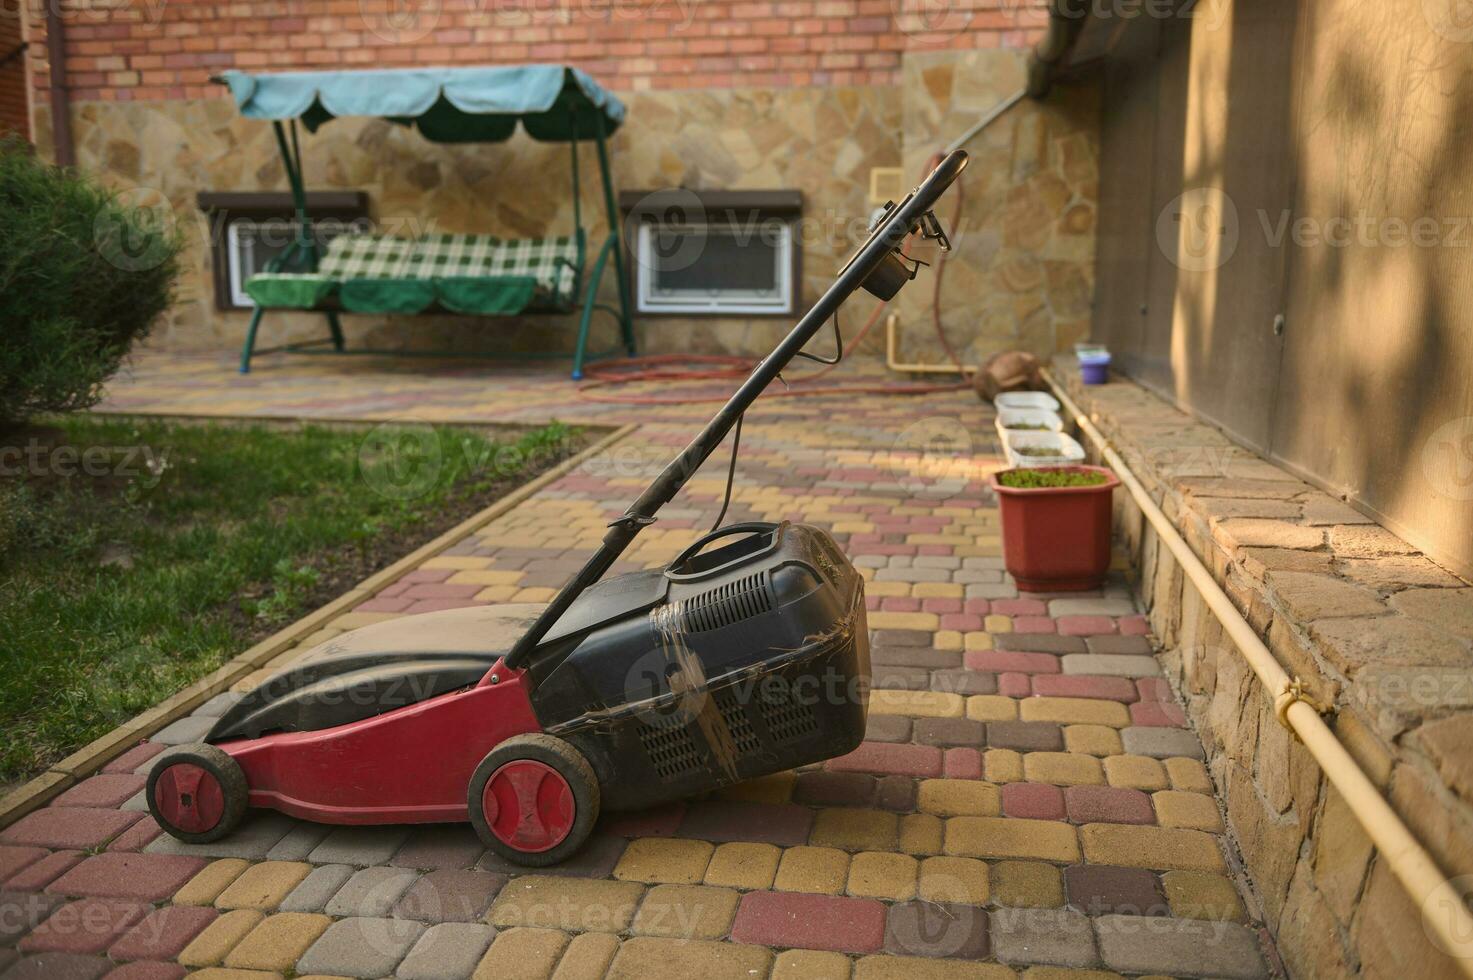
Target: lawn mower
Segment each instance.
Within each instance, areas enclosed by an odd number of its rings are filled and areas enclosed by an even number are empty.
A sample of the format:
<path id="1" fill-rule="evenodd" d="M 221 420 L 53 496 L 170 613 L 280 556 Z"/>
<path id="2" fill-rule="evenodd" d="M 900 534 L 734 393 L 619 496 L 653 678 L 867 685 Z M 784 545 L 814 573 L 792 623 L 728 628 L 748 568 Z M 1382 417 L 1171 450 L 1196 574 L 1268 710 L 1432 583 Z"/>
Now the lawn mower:
<path id="1" fill-rule="evenodd" d="M 805 345 L 858 287 L 889 300 L 920 266 L 899 252 L 912 233 L 949 245 L 930 208 L 966 165 L 964 152 L 951 152 L 900 204 L 888 204 L 833 284 L 688 445 L 609 528 L 598 551 L 549 603 L 473 607 L 403 617 L 334 637 L 249 692 L 220 716 L 202 743 L 168 748 L 151 769 L 146 788 L 148 808 L 163 829 L 181 841 L 203 843 L 229 835 L 249 807 L 271 808 L 304 820 L 351 825 L 470 821 L 489 848 L 517 864 L 540 866 L 563 861 L 585 842 L 601 810 L 636 809 L 845 754 L 860 744 L 865 732 L 869 657 L 862 578 L 826 531 L 794 522 L 719 524 L 664 567 L 603 578 L 613 563 L 733 429 L 733 473 L 743 412 L 797 355 Z"/>

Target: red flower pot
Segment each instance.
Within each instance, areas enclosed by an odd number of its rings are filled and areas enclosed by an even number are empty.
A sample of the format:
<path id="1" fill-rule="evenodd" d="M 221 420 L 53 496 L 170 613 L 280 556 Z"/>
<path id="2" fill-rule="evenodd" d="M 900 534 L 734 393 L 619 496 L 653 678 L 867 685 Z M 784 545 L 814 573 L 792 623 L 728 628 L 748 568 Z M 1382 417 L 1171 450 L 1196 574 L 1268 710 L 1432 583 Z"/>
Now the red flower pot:
<path id="1" fill-rule="evenodd" d="M 1058 467 L 1064 472 L 1093 472 L 1105 475 L 1106 481 L 1095 485 L 1074 487 L 1017 488 L 1003 486 L 999 479 L 1001 472 L 989 478 L 1000 504 L 1005 565 L 1021 591 L 1083 591 L 1100 587 L 1110 564 L 1112 520 L 1112 491 L 1120 482 L 1109 469 L 1089 466 Z"/>

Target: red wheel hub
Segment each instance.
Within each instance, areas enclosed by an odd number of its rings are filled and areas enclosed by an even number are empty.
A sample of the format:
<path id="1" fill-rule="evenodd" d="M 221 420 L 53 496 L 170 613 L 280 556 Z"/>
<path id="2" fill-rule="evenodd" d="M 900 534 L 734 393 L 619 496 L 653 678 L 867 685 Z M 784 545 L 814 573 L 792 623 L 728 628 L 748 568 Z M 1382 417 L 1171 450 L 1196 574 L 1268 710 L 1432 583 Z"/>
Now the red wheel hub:
<path id="1" fill-rule="evenodd" d="M 496 769 L 486 783 L 482 798 L 482 807 L 487 826 L 498 839 L 516 850 L 532 853 L 547 851 L 562 842 L 570 832 L 576 817 L 576 805 L 569 783 L 555 768 L 534 760 L 524 759 L 506 763 Z"/>
<path id="2" fill-rule="evenodd" d="M 174 827 L 188 833 L 202 833 L 211 830 L 219 823 L 225 808 L 224 794 L 219 780 L 209 771 L 199 766 L 188 763 L 179 763 L 164 770 L 156 780 L 154 794 L 158 813 Z"/>

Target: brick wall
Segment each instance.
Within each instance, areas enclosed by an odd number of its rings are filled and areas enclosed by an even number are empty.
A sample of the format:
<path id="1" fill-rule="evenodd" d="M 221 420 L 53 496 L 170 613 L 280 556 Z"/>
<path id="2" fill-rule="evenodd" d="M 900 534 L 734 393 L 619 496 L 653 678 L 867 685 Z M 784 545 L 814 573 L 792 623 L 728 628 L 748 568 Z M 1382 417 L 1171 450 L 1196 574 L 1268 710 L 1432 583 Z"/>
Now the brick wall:
<path id="1" fill-rule="evenodd" d="M 23 55 L 14 58 L 0 66 L 0 133 L 18 131 L 28 136 L 30 131 L 26 82 L 26 67 Z M 5 59 L 22 43 L 23 37 L 21 18 L 15 16 L 4 6 L 0 4 L 0 61 Z"/>
<path id="2" fill-rule="evenodd" d="M 621 90 L 734 87 L 850 86 L 893 83 L 905 51 L 1021 47 L 1033 38 L 1042 22 L 1035 0 L 688 0 L 340 0 L 273 0 L 222 4 L 200 0 L 120 0 L 100 6 L 91 0 L 50 0 L 63 3 L 67 34 L 67 84 L 75 101 L 186 99 L 220 94 L 208 77 L 226 69 L 277 70 L 566 61 L 586 69 L 607 86 Z M 48 85 L 42 0 L 9 0 L 31 5 L 33 84 Z"/>

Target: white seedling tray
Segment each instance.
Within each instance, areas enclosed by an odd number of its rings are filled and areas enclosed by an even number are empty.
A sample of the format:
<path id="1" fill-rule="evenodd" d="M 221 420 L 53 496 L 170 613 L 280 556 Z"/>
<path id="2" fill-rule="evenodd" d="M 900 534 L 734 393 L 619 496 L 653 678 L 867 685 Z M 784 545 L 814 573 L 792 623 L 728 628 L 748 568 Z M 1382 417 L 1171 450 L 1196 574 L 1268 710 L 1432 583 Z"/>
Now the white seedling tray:
<path id="1" fill-rule="evenodd" d="M 1043 468 L 1083 464 L 1085 460 L 1084 448 L 1071 437 L 1061 432 L 1045 432 L 1005 430 L 1003 434 L 1004 447 L 1010 466 L 1017 467 Z M 1061 455 L 1040 456 L 1030 455 L 1028 450 L 1032 447 L 1048 448 L 1060 451 Z"/>
<path id="2" fill-rule="evenodd" d="M 1034 428 L 1020 428 L 1020 425 L 1033 426 L 1043 426 L 1046 431 L 1062 431 L 1064 427 L 1063 421 L 1057 412 L 1040 409 L 1026 409 L 1002 408 L 998 410 L 997 425 L 1002 429 L 1018 429 L 1023 432 L 1036 432 L 1041 430 Z"/>
<path id="3" fill-rule="evenodd" d="M 999 410 L 1006 409 L 1031 409 L 1058 412 L 1061 404 L 1051 395 L 1044 392 L 1006 392 L 995 395 L 994 404 Z"/>

